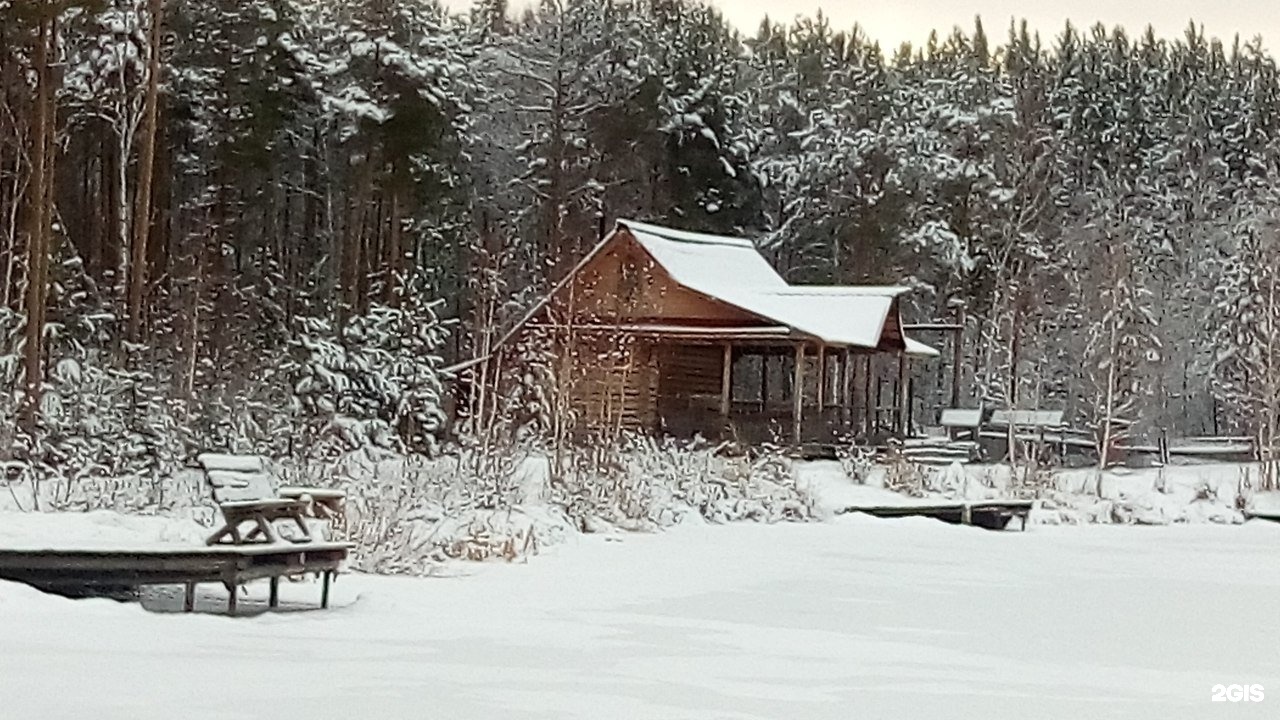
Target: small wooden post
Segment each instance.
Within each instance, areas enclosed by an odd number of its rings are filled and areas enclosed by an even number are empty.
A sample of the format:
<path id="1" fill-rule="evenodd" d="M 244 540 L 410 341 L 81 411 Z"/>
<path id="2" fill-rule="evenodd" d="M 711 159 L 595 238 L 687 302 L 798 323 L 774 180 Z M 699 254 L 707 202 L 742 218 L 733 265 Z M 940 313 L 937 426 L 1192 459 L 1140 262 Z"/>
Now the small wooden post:
<path id="1" fill-rule="evenodd" d="M 910 401 L 907 385 L 908 376 L 907 371 L 907 356 L 905 350 L 899 353 L 899 359 L 897 394 L 898 405 L 897 412 L 897 432 L 900 437 L 905 437 L 909 434 L 908 419 L 908 409 Z"/>
<path id="2" fill-rule="evenodd" d="M 827 357 L 824 345 L 819 345 L 817 354 L 816 371 L 817 375 L 816 404 L 817 413 L 821 416 L 826 404 L 827 364 Z"/>
<path id="3" fill-rule="evenodd" d="M 967 525 L 972 525 L 972 508 L 971 503 L 965 502 L 962 507 L 962 524 Z"/>
<path id="4" fill-rule="evenodd" d="M 329 604 L 330 585 L 332 572 L 331 570 L 325 570 L 323 573 L 322 587 L 321 606 L 322 609 L 327 609 Z"/>
<path id="5" fill-rule="evenodd" d="M 229 615 L 233 616 L 237 613 L 238 599 L 238 586 L 234 583 L 228 584 L 229 592 L 228 602 L 227 606 Z"/>
<path id="6" fill-rule="evenodd" d="M 878 398 L 872 394 L 873 360 L 874 355 L 869 353 L 865 356 L 864 367 L 864 382 L 863 386 L 864 408 L 864 431 L 869 436 L 876 432 L 876 410 L 875 406 L 878 402 Z"/>
<path id="7" fill-rule="evenodd" d="M 185 583 L 184 601 L 183 612 L 192 612 L 194 609 L 196 583 L 190 582 Z"/>
<path id="8" fill-rule="evenodd" d="M 804 369 L 805 355 L 803 343 L 797 343 L 795 349 L 794 377 L 792 390 L 793 398 L 793 425 L 792 432 L 794 444 L 799 445 L 802 437 L 802 420 L 804 385 Z"/>
<path id="9" fill-rule="evenodd" d="M 963 345 L 965 318 L 965 306 L 963 302 L 955 303 L 957 329 L 953 333 L 953 359 L 951 397 L 951 408 L 960 408 L 960 392 L 962 376 L 963 350 Z"/>
<path id="10" fill-rule="evenodd" d="M 845 348 L 842 352 L 840 363 L 839 386 L 839 392 L 840 404 L 842 409 L 841 416 L 841 422 L 847 426 L 852 422 L 852 411 L 851 380 L 852 369 L 850 363 L 852 358 L 850 348 Z"/>
<path id="11" fill-rule="evenodd" d="M 720 412 L 723 417 L 727 418 L 730 414 L 731 406 L 733 353 L 731 343 L 726 343 L 724 346 L 722 376 Z"/>
<path id="12" fill-rule="evenodd" d="M 279 601 L 278 591 L 279 585 L 279 576 L 272 576 L 269 580 L 269 599 L 268 606 L 273 609 L 278 607 Z"/>
<path id="13" fill-rule="evenodd" d="M 761 354 L 761 376 L 760 387 L 761 411 L 763 412 L 768 409 L 769 391 L 769 365 L 770 355 L 767 350 Z"/>
<path id="14" fill-rule="evenodd" d="M 914 407 L 914 388 L 915 383 L 914 378 L 909 378 L 907 382 L 907 389 L 906 420 L 908 429 L 914 428 L 915 424 Z"/>

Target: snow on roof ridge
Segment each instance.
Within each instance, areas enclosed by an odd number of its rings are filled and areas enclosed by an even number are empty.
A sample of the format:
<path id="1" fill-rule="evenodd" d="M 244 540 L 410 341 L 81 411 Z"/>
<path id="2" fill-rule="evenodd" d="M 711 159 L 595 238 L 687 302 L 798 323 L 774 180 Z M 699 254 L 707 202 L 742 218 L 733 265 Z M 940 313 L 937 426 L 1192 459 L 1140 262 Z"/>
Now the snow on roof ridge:
<path id="1" fill-rule="evenodd" d="M 698 233 L 624 219 L 618 219 L 617 224 L 633 231 L 656 236 L 660 238 L 677 242 L 684 242 L 706 244 L 726 245 L 756 250 L 756 245 L 751 239 L 703 233 Z"/>

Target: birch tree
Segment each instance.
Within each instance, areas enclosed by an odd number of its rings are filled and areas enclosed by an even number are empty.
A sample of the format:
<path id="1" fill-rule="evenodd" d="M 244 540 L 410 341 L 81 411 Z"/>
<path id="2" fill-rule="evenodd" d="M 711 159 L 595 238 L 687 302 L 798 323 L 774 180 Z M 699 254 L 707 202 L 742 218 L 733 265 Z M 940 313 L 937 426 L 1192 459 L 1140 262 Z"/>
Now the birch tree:
<path id="1" fill-rule="evenodd" d="M 1086 394 L 1087 419 L 1095 430 L 1099 469 L 1105 469 L 1112 462 L 1115 444 L 1129 436 L 1137 420 L 1142 400 L 1151 390 L 1144 373 L 1148 364 L 1158 359 L 1160 348 L 1143 261 L 1134 254 L 1133 238 L 1142 234 L 1142 224 L 1132 222 L 1127 209 L 1106 198 L 1095 205 L 1096 220 L 1087 221 L 1076 235 L 1082 245 L 1074 260 L 1076 280 L 1082 299 L 1078 306 L 1083 316 L 1084 340 L 1081 385 Z"/>
<path id="2" fill-rule="evenodd" d="M 1240 220 L 1233 229 L 1234 242 L 1232 255 L 1223 263 L 1210 317 L 1218 350 L 1214 370 L 1215 390 L 1222 399 L 1235 409 L 1234 428 L 1253 436 L 1257 458 L 1263 465 L 1263 489 L 1276 489 L 1277 442 L 1280 438 L 1280 213 L 1272 206 Z"/>

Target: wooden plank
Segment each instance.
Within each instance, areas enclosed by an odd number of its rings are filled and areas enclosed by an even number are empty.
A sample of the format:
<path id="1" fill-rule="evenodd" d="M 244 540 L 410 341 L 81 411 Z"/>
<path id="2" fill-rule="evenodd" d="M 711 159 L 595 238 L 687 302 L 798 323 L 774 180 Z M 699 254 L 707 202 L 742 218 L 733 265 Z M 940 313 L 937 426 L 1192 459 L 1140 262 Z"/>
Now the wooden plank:
<path id="1" fill-rule="evenodd" d="M 767 409 L 769 405 L 769 379 L 770 361 L 771 355 L 764 353 L 761 357 L 761 380 L 760 387 L 761 409 Z"/>
<path id="2" fill-rule="evenodd" d="M 720 409 L 721 415 L 727 417 L 730 412 L 732 397 L 732 383 L 733 349 L 731 343 L 725 343 L 723 351 L 721 393 L 721 402 Z"/>
<path id="3" fill-rule="evenodd" d="M 240 546 L 194 551 L 161 549 L 117 551 L 90 551 L 0 550 L 0 579 L 25 583 L 42 589 L 112 587 L 137 587 L 160 584 L 182 584 L 193 599 L 196 583 L 214 582 L 238 584 L 252 580 L 305 572 L 336 571 L 347 556 L 350 546 L 346 544 L 317 543 L 285 547 L 254 547 Z"/>
<path id="4" fill-rule="evenodd" d="M 897 411 L 896 431 L 900 437 L 905 437 L 910 433 L 908 414 L 910 399 L 907 385 L 908 373 L 908 357 L 905 351 L 898 354 L 898 378 L 896 403 Z"/>
<path id="5" fill-rule="evenodd" d="M 797 343 L 795 347 L 795 353 L 794 374 L 792 391 L 793 395 L 793 405 L 792 409 L 793 419 L 792 433 L 793 441 L 797 445 L 801 442 L 804 386 L 804 343 Z"/>
<path id="6" fill-rule="evenodd" d="M 821 413 L 826 403 L 827 366 L 825 346 L 819 345 L 817 350 L 816 373 L 816 410 Z"/>
<path id="7" fill-rule="evenodd" d="M 956 315 L 956 326 L 953 338 L 953 363 L 951 385 L 951 407 L 956 408 L 960 407 L 963 358 L 963 350 L 965 315 L 965 303 L 961 301 L 954 304 Z"/>
<path id="8" fill-rule="evenodd" d="M 840 362 L 839 389 L 839 403 L 842 409 L 841 416 L 842 424 L 849 425 L 852 420 L 852 398 L 851 394 L 852 370 L 850 363 L 852 356 L 850 349 L 846 348 L 842 352 Z"/>
<path id="9" fill-rule="evenodd" d="M 1012 426 L 1020 428 L 1059 427 L 1064 426 L 1064 412 L 1060 410 L 997 410 L 992 413 L 989 424 L 994 427 L 1005 427 Z"/>
<path id="10" fill-rule="evenodd" d="M 864 432 L 869 436 L 876 431 L 874 401 L 872 391 L 873 367 L 873 354 L 867 354 L 864 361 L 863 386 Z"/>
<path id="11" fill-rule="evenodd" d="M 917 516 L 928 517 L 954 524 L 969 524 L 995 530 L 1004 529 L 1014 517 L 1022 518 L 1021 528 L 1025 531 L 1026 519 L 1033 504 L 1031 501 L 1008 500 L 1002 501 L 965 502 L 895 506 L 853 506 L 846 508 L 838 513 L 860 512 L 883 518 L 896 518 Z"/>
<path id="12" fill-rule="evenodd" d="M 971 429 L 981 426 L 982 408 L 952 408 L 942 410 L 940 424 L 948 428 L 964 428 Z"/>

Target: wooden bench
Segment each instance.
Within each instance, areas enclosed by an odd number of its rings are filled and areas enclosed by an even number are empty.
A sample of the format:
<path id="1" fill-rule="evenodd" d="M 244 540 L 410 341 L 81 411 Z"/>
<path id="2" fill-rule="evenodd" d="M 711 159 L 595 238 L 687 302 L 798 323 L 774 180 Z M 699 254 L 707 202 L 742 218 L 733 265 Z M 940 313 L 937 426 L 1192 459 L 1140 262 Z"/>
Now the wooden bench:
<path id="1" fill-rule="evenodd" d="M 263 459 L 258 456 L 203 453 L 196 458 L 203 470 L 225 523 L 207 541 L 207 545 L 260 543 L 274 544 L 282 539 L 274 524 L 283 520 L 297 527 L 299 535 L 283 538 L 298 544 L 312 541 L 311 531 L 306 522 L 307 516 L 330 520 L 340 517 L 345 495 L 339 491 L 314 488 L 285 487 L 279 494 L 272 490 L 272 477 Z M 246 524 L 251 525 L 247 533 L 240 532 Z"/>

